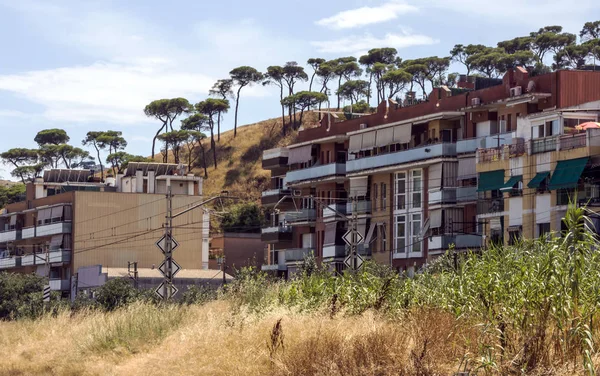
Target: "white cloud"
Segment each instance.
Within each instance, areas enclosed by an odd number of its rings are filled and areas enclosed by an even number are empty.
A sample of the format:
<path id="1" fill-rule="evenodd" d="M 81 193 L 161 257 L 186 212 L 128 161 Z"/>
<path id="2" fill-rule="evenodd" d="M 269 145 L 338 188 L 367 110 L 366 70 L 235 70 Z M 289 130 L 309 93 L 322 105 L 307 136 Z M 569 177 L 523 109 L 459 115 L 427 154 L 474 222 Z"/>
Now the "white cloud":
<path id="1" fill-rule="evenodd" d="M 393 1 L 376 7 L 363 7 L 355 9 L 343 11 L 338 13 L 333 16 L 321 19 L 315 22 L 318 25 L 339 30 L 359 27 L 367 25 L 385 22 L 395 19 L 400 15 L 418 11 L 418 7 L 397 1 Z"/>
<path id="2" fill-rule="evenodd" d="M 387 33 L 384 37 L 378 38 L 368 34 L 361 36 L 350 36 L 339 39 L 326 41 L 314 41 L 310 43 L 316 47 L 319 52 L 328 53 L 346 53 L 355 54 L 360 51 L 365 51 L 372 48 L 383 47 L 394 47 L 399 49 L 413 46 L 434 44 L 439 42 L 437 40 L 425 35 L 404 33 L 400 34 L 391 33 Z"/>
<path id="3" fill-rule="evenodd" d="M 30 118 L 33 116 L 32 115 L 19 111 L 8 109 L 0 109 L 0 117 L 4 117 L 21 118 Z"/>

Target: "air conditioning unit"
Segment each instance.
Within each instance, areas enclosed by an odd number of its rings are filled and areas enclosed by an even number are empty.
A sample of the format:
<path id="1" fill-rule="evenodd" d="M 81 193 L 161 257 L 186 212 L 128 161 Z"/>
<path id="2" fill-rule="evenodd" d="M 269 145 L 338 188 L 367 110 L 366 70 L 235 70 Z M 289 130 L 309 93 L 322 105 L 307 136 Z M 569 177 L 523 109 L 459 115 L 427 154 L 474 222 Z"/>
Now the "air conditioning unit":
<path id="1" fill-rule="evenodd" d="M 481 99 L 479 98 L 472 98 L 471 101 L 471 105 L 473 106 L 477 106 L 481 105 Z"/>
<path id="2" fill-rule="evenodd" d="M 500 120 L 499 123 L 499 133 L 506 133 L 506 120 Z"/>
<path id="3" fill-rule="evenodd" d="M 517 86 L 510 89 L 510 96 L 513 97 L 522 95 L 522 88 L 521 86 Z"/>
<path id="4" fill-rule="evenodd" d="M 302 195 L 302 194 L 301 190 L 293 190 L 292 192 L 292 196 L 297 197 L 303 196 Z"/>
<path id="5" fill-rule="evenodd" d="M 363 123 L 361 125 L 360 123 L 360 127 L 361 131 L 362 129 L 366 129 L 367 128 L 367 124 Z"/>

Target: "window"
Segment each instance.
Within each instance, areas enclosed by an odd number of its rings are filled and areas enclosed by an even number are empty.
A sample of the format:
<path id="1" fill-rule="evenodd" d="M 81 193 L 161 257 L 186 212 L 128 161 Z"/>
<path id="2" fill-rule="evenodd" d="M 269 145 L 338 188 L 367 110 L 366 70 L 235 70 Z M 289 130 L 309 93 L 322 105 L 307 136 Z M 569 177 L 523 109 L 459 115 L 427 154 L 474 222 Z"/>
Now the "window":
<path id="1" fill-rule="evenodd" d="M 396 173 L 396 193 L 395 191 L 396 199 L 396 210 L 401 210 L 406 208 L 406 172 Z"/>
<path id="2" fill-rule="evenodd" d="M 381 183 L 381 211 L 386 210 L 387 204 L 387 188 L 385 183 Z"/>
<path id="3" fill-rule="evenodd" d="M 421 214 L 411 214 L 411 229 L 412 227 L 411 236 L 411 252 L 421 252 L 421 243 L 420 234 L 422 226 L 421 225 Z"/>
<path id="4" fill-rule="evenodd" d="M 405 253 L 406 251 L 405 247 L 406 247 L 406 216 L 396 216 L 395 225 L 395 253 Z"/>
<path id="5" fill-rule="evenodd" d="M 536 191 L 538 192 L 536 193 L 545 193 L 547 190 L 548 192 L 548 186 L 550 178 L 550 175 L 548 175 L 541 181 Z"/>
<path id="6" fill-rule="evenodd" d="M 386 252 L 387 248 L 386 231 L 385 223 L 384 223 L 379 226 L 380 232 L 380 236 L 381 244 L 380 251 L 382 252 Z"/>
<path id="7" fill-rule="evenodd" d="M 560 134 L 559 125 L 559 123 L 557 119 L 556 120 L 546 121 L 545 126 L 545 133 L 546 137 Z"/>
<path id="8" fill-rule="evenodd" d="M 521 231 L 520 229 L 516 229 L 514 230 L 509 230 L 509 240 L 508 244 L 511 245 L 516 245 L 521 239 Z"/>
<path id="9" fill-rule="evenodd" d="M 378 186 L 375 182 L 375 184 L 373 184 L 373 211 L 377 211 L 378 192 Z"/>
<path id="10" fill-rule="evenodd" d="M 412 170 L 412 208 L 420 208 L 421 204 L 422 192 L 421 194 L 422 186 L 422 170 Z"/>
<path id="11" fill-rule="evenodd" d="M 541 238 L 547 236 L 550 232 L 550 223 L 541 223 L 537 225 L 538 229 L 538 237 Z"/>

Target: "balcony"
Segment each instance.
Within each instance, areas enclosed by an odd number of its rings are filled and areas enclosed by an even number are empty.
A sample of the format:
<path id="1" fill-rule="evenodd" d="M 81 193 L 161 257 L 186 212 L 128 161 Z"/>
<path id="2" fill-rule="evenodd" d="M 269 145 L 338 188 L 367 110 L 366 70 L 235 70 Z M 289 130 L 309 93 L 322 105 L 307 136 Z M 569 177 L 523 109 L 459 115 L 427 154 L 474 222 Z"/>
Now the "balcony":
<path id="1" fill-rule="evenodd" d="M 498 148 L 477 149 L 477 163 L 481 163 L 492 162 L 502 160 L 506 160 L 526 154 L 526 148 L 524 143 L 519 143 L 521 144 L 505 145 Z"/>
<path id="2" fill-rule="evenodd" d="M 71 262 L 71 251 L 69 250 L 59 249 L 61 250 L 54 250 L 49 252 L 49 261 L 51 264 L 58 263 L 62 263 L 67 264 Z M 46 253 L 42 252 L 37 252 L 39 253 L 25 255 L 21 257 L 21 266 L 41 265 L 45 264 L 46 260 Z"/>
<path id="3" fill-rule="evenodd" d="M 445 251 L 449 249 L 451 244 L 454 244 L 455 249 L 473 249 L 480 248 L 482 244 L 482 238 L 480 235 L 472 234 L 458 234 L 456 235 L 439 235 L 430 237 L 428 241 L 428 248 L 430 252 L 438 254 L 444 253 Z"/>
<path id="4" fill-rule="evenodd" d="M 367 157 L 351 160 L 347 162 L 346 167 L 347 172 L 349 173 L 367 170 L 373 170 L 385 167 L 404 164 L 414 162 L 436 158 L 456 156 L 456 144 L 450 143 L 439 143 L 386 154 L 376 155 L 378 156 Z"/>
<path id="5" fill-rule="evenodd" d="M 553 151 L 557 150 L 558 137 L 554 136 L 544 138 L 536 139 L 531 139 L 531 144 L 530 151 L 531 149 L 531 154 L 535 154 Z"/>
<path id="6" fill-rule="evenodd" d="M 578 148 L 582 148 L 587 146 L 587 137 L 586 133 L 579 133 L 581 134 L 568 135 L 564 135 L 560 136 L 559 141 L 559 150 L 570 150 Z"/>
<path id="7" fill-rule="evenodd" d="M 269 227 L 261 229 L 261 240 L 267 243 L 290 242 L 292 241 L 292 226 L 275 226 L 273 227 Z"/>
<path id="8" fill-rule="evenodd" d="M 486 214 L 500 212 L 504 211 L 504 200 L 501 198 L 494 199 L 479 199 L 477 203 L 477 215 Z"/>
<path id="9" fill-rule="evenodd" d="M 261 197 L 261 205 L 274 205 L 278 202 L 285 196 L 291 195 L 291 189 L 285 189 L 281 188 L 279 189 L 273 189 L 267 190 L 262 192 Z"/>
<path id="10" fill-rule="evenodd" d="M 475 186 L 469 186 L 467 187 L 457 187 L 456 190 L 456 198 L 457 202 L 462 202 L 477 201 L 477 187 Z"/>
<path id="11" fill-rule="evenodd" d="M 344 245 L 328 245 L 323 247 L 323 258 L 344 258 L 346 255 L 346 246 Z"/>
<path id="12" fill-rule="evenodd" d="M 299 211 L 294 211 L 286 212 L 283 214 L 285 218 L 286 222 L 293 224 L 294 223 L 314 222 L 316 219 L 316 209 L 299 209 Z"/>
<path id="13" fill-rule="evenodd" d="M 50 279 L 49 281 L 50 289 L 53 291 L 59 291 L 70 290 L 70 281 L 67 279 Z"/>
<path id="14" fill-rule="evenodd" d="M 371 201 L 369 200 L 361 200 L 356 202 L 356 207 L 358 215 L 365 214 L 370 214 L 371 212 Z M 352 204 L 351 202 L 346 204 L 346 211 L 347 215 L 348 215 L 352 214 L 353 210 L 353 202 Z"/>
<path id="15" fill-rule="evenodd" d="M 9 231 L 0 232 L 0 243 L 13 241 L 17 240 L 21 240 L 22 234 L 21 230 L 7 230 Z"/>
<path id="16" fill-rule="evenodd" d="M 27 239 L 37 237 L 41 237 L 67 233 L 67 234 L 72 232 L 72 222 L 57 222 L 55 223 L 40 225 L 36 227 L 32 227 L 26 228 L 22 230 L 22 239 Z"/>
<path id="17" fill-rule="evenodd" d="M 336 212 L 336 211 L 340 213 L 345 215 L 347 211 L 347 204 L 336 203 L 328 205 L 330 207 L 323 207 L 322 212 L 322 216 L 324 219 L 327 218 L 334 218 L 339 216 Z"/>
<path id="18" fill-rule="evenodd" d="M 512 133 L 504 133 L 502 134 L 492 135 L 460 140 L 456 144 L 456 153 L 459 154 L 470 153 L 474 153 L 478 149 L 486 149 L 506 145 L 512 144 Z"/>
<path id="19" fill-rule="evenodd" d="M 429 204 L 430 206 L 456 203 L 457 199 L 457 187 L 447 187 L 449 188 L 444 188 L 434 191 L 429 191 Z"/>
<path id="20" fill-rule="evenodd" d="M 289 151 L 287 148 L 277 148 L 275 149 L 271 149 L 263 152 L 262 161 L 262 165 L 263 169 L 269 169 L 286 166 L 287 167 Z"/>
<path id="21" fill-rule="evenodd" d="M 345 176 L 346 172 L 346 164 L 342 163 L 333 163 L 329 164 L 291 171 L 288 171 L 284 180 L 284 185 L 292 184 L 307 181 L 319 180 L 330 177 L 341 176 Z"/>
<path id="22" fill-rule="evenodd" d="M 13 268 L 21 266 L 21 257 L 19 256 L 12 256 L 10 257 L 4 258 L 0 258 L 0 269 L 6 269 Z"/>
<path id="23" fill-rule="evenodd" d="M 314 250 L 309 248 L 296 248 L 292 249 L 286 249 L 285 252 L 285 261 L 286 263 L 291 262 L 300 262 L 304 261 L 305 258 L 311 254 L 309 253 L 314 253 Z"/>

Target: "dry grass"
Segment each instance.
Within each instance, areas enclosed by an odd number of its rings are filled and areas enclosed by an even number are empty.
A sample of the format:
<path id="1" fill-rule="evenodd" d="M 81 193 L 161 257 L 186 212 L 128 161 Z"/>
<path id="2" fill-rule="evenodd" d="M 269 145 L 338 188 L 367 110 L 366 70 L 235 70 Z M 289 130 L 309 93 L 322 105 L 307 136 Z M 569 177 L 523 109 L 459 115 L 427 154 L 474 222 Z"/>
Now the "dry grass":
<path id="1" fill-rule="evenodd" d="M 111 313 L 89 312 L 72 316 L 68 313 L 33 321 L 0 322 L 0 375 L 262 375 L 381 375 L 451 375 L 458 370 L 463 356 L 477 352 L 477 330 L 472 326 L 456 321 L 451 315 L 434 311 L 422 310 L 391 319 L 370 311 L 359 316 L 312 314 L 299 314 L 280 309 L 261 316 L 251 315 L 235 310 L 225 301 L 215 301 L 203 306 L 157 308 L 140 304 Z M 549 375 L 574 374 L 571 368 L 561 373 L 555 371 L 544 373 Z M 502 374 L 496 371 L 489 374 Z"/>

